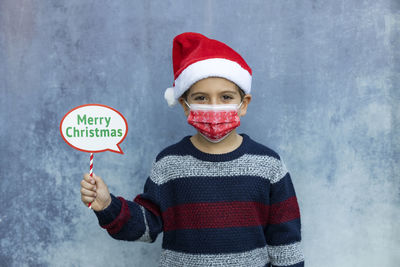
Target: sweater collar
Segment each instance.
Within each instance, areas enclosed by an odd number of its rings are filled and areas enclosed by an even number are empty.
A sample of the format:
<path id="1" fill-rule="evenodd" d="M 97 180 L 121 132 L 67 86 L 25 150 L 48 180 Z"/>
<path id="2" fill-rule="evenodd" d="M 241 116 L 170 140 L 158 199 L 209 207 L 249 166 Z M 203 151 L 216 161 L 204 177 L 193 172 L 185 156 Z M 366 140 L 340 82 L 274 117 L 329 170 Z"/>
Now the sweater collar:
<path id="1" fill-rule="evenodd" d="M 249 141 L 249 137 L 246 133 L 242 133 L 238 135 L 240 135 L 243 137 L 242 142 L 239 147 L 232 151 L 227 153 L 217 154 L 206 153 L 201 151 L 193 145 L 193 144 L 190 139 L 190 135 L 184 137 L 181 142 L 184 148 L 188 153 L 196 158 L 197 158 L 204 161 L 219 162 L 224 161 L 230 161 L 240 157 L 241 156 L 247 151 L 247 149 Z"/>

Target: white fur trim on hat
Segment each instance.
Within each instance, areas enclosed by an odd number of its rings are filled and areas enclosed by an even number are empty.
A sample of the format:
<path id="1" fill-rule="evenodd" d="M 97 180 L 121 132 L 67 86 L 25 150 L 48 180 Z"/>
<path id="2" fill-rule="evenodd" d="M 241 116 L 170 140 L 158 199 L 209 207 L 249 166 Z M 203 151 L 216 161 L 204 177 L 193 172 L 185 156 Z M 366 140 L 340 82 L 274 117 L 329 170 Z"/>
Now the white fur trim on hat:
<path id="1" fill-rule="evenodd" d="M 223 58 L 211 58 L 195 62 L 183 70 L 175 81 L 175 87 L 166 89 L 164 96 L 170 107 L 176 104 L 178 98 L 195 83 L 200 80 L 209 77 L 220 77 L 228 79 L 238 85 L 246 94 L 250 93 L 252 77 L 248 71 L 240 66 L 237 62 Z"/>
<path id="2" fill-rule="evenodd" d="M 177 102 L 174 95 L 174 87 L 170 87 L 165 90 L 164 97 L 165 98 L 167 102 L 170 107 L 174 106 Z"/>

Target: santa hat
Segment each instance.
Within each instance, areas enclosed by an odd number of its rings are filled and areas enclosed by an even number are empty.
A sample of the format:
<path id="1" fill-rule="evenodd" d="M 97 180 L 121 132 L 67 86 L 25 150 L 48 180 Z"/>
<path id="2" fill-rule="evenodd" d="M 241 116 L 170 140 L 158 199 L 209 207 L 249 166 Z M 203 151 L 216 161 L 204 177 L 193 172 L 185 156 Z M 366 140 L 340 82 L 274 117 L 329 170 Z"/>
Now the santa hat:
<path id="1" fill-rule="evenodd" d="M 177 102 L 177 100 L 191 85 L 204 78 L 211 77 L 220 77 L 225 78 L 233 82 L 241 88 L 246 94 L 251 92 L 252 71 L 243 58 L 235 51 L 227 45 L 217 40 L 211 39 L 201 34 L 192 32 L 186 32 L 176 36 L 173 40 L 173 49 L 172 54 L 174 77 L 173 87 L 167 88 L 164 95 L 170 107 L 174 106 Z"/>

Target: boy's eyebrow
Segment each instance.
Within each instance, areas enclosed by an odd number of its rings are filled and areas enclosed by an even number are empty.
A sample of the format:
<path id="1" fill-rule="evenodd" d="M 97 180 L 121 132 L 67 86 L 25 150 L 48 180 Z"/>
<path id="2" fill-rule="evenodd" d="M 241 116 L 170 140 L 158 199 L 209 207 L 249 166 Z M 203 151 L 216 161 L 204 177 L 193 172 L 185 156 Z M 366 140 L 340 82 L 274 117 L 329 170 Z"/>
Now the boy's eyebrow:
<path id="1" fill-rule="evenodd" d="M 207 93 L 200 92 L 196 92 L 194 93 L 190 93 L 190 97 L 191 96 L 199 94 L 205 94 Z"/>
<path id="2" fill-rule="evenodd" d="M 232 90 L 227 90 L 220 93 L 230 93 L 237 94 L 239 93 L 235 90 L 231 91 Z"/>
<path id="3" fill-rule="evenodd" d="M 236 91 L 227 90 L 220 92 L 221 94 L 224 93 L 229 93 L 238 94 L 238 92 Z M 190 96 L 193 96 L 199 94 L 206 94 L 207 96 L 207 93 L 203 92 L 194 92 L 196 93 L 191 93 Z"/>

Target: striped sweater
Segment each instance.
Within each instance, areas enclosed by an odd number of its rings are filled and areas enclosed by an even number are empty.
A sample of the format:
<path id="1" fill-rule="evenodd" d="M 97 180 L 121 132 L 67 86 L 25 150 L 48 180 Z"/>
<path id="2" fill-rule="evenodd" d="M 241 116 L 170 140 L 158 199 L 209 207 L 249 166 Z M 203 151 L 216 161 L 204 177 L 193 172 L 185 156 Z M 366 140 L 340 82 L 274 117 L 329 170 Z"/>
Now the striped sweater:
<path id="1" fill-rule="evenodd" d="M 302 250 L 300 212 L 290 175 L 279 155 L 269 148 L 253 140 L 247 134 L 240 134 L 243 138 L 241 145 L 232 152 L 221 154 L 211 154 L 200 151 L 193 145 L 188 136 L 183 137 L 179 142 L 165 148 L 158 154 L 145 183 L 143 192 L 130 201 L 111 194 L 112 202 L 105 210 L 95 213 L 101 226 L 115 239 L 153 243 L 159 234 L 163 231 L 162 249 L 159 266 L 244 266 L 248 267 L 283 266 L 299 267 L 305 264 Z"/>

